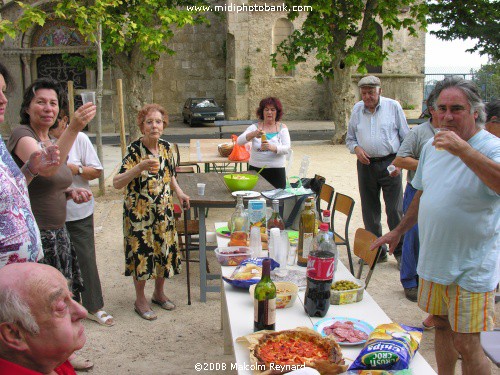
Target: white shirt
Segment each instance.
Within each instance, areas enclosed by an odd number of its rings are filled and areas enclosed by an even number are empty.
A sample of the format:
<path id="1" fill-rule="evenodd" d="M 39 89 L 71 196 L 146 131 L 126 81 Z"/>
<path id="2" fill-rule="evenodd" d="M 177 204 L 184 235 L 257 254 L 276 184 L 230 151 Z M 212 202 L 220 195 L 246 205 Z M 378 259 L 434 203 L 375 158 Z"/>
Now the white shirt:
<path id="1" fill-rule="evenodd" d="M 353 108 L 347 131 L 346 144 L 351 153 L 355 153 L 354 148 L 359 145 L 370 157 L 383 157 L 388 155 L 397 153 L 404 138 L 409 131 L 409 128 L 402 108 L 398 102 L 394 100 L 380 96 L 379 102 L 373 113 L 366 109 L 363 101 L 356 103 Z"/>
<path id="2" fill-rule="evenodd" d="M 68 164 L 74 164 L 80 166 L 84 166 L 91 167 L 102 170 L 103 168 L 98 158 L 95 150 L 89 138 L 86 134 L 79 132 L 79 133 L 68 155 Z M 66 221 L 71 221 L 80 220 L 93 214 L 94 206 L 94 200 L 93 195 L 88 202 L 77 204 L 72 200 L 67 200 L 67 212 Z M 85 188 L 90 190 L 90 182 L 81 176 L 77 175 L 73 177 L 73 182 L 71 187 Z"/>

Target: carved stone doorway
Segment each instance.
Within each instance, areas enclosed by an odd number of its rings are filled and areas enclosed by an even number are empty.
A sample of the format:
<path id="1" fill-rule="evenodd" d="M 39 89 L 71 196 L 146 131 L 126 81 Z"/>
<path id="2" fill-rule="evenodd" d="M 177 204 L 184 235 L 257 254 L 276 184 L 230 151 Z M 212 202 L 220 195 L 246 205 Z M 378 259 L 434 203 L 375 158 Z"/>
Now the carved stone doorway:
<path id="1" fill-rule="evenodd" d="M 61 54 L 49 54 L 45 55 L 42 55 L 36 59 L 36 65 L 38 78 L 50 78 L 60 82 L 67 95 L 67 81 L 74 81 L 74 89 L 85 89 L 87 86 L 86 73 L 85 69 L 80 69 L 70 64 L 65 58 L 68 57 L 83 57 L 78 54 L 68 54 L 64 56 Z M 76 95 L 74 98 L 74 108 L 75 110 L 82 105 L 82 101 L 80 95 Z M 88 125 L 87 125 L 84 130 L 88 130 Z"/>

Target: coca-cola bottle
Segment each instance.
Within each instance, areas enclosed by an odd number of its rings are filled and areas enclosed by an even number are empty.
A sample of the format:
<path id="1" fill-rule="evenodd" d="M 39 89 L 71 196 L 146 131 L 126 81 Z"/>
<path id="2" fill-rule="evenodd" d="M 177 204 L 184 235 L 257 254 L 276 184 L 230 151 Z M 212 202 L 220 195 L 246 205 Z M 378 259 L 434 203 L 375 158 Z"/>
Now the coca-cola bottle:
<path id="1" fill-rule="evenodd" d="M 328 232 L 328 226 L 325 222 L 320 225 L 320 230 L 313 242 L 313 249 L 308 257 L 307 268 L 307 285 L 304 300 L 304 306 L 306 313 L 310 316 L 324 317 L 329 309 L 330 303 L 330 293 L 332 281 L 334 276 L 335 258 L 335 252 L 336 246 Z"/>

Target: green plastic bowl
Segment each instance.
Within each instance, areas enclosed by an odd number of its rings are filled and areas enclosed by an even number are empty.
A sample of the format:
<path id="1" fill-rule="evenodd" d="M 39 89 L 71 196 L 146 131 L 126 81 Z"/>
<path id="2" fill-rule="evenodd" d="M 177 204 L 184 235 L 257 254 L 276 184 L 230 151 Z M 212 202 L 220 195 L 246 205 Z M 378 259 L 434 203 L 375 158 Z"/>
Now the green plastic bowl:
<path id="1" fill-rule="evenodd" d="M 250 174 L 229 174 L 224 176 L 224 180 L 227 186 L 232 192 L 244 190 L 252 190 L 257 183 L 259 176 Z"/>

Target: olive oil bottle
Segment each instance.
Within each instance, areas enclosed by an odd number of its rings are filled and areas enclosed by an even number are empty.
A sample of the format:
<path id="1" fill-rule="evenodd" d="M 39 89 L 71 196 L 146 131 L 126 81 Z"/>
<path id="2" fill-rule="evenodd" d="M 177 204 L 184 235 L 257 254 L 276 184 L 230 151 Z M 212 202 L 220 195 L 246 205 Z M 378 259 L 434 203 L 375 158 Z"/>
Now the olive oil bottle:
<path id="1" fill-rule="evenodd" d="M 262 275 L 261 279 L 257 284 L 254 291 L 254 331 L 267 330 L 275 330 L 276 300 L 276 287 L 270 277 L 271 259 L 267 258 L 263 260 L 262 269 Z"/>
<path id="2" fill-rule="evenodd" d="M 316 220 L 316 215 L 315 211 L 313 207 L 314 201 L 314 197 L 308 197 L 305 203 L 305 207 L 300 216 L 299 229 L 298 256 L 297 266 L 306 267 L 309 253 L 312 249 L 312 245 L 314 237 L 317 233 Z"/>

